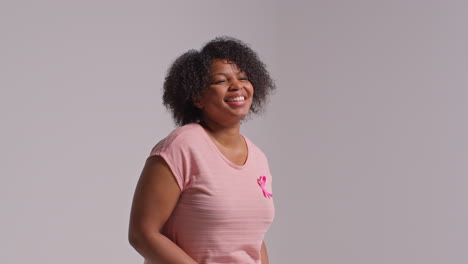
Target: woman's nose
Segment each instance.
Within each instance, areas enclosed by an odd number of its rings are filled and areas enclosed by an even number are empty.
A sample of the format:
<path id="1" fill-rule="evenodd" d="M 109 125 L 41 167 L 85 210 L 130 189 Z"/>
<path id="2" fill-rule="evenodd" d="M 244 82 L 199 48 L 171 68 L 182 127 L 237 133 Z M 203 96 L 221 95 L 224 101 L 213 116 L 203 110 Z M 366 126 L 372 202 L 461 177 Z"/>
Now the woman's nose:
<path id="1" fill-rule="evenodd" d="M 242 89 L 242 83 L 238 80 L 234 80 L 233 82 L 232 80 L 231 86 L 230 84 L 229 90 L 233 90 L 236 91 Z"/>

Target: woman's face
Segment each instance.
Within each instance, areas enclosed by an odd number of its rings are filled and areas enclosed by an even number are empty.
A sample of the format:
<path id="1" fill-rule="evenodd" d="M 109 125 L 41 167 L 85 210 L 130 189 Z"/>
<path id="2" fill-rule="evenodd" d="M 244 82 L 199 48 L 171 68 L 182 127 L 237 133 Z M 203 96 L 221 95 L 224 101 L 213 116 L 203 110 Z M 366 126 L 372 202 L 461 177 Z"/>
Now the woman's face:
<path id="1" fill-rule="evenodd" d="M 249 112 L 252 102 L 254 89 L 245 72 L 240 71 L 236 64 L 233 62 L 222 59 L 215 59 L 212 63 L 207 87 L 203 90 L 200 97 L 195 101 L 195 105 L 202 110 L 202 117 L 204 120 L 208 119 L 220 123 L 227 123 L 238 122 L 244 118 Z"/>

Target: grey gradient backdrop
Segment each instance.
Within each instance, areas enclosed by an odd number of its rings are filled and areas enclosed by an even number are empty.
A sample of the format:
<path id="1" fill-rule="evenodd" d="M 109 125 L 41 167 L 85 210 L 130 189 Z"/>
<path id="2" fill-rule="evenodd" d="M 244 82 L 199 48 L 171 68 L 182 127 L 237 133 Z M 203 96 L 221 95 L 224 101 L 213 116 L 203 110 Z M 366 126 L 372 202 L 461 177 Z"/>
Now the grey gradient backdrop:
<path id="1" fill-rule="evenodd" d="M 169 115 L 161 105 L 161 87 L 167 67 L 180 54 L 191 48 L 200 48 L 208 39 L 225 34 L 240 38 L 256 49 L 267 64 L 279 87 L 264 115 L 256 117 L 244 125 L 243 132 L 268 154 L 273 175 L 276 210 L 275 222 L 266 237 L 271 263 L 370 264 L 427 264 L 468 263 L 468 191 L 467 107 L 468 67 L 468 4 L 463 1 L 370 1 L 200 1 L 45 1 L 0 1 L 0 114 L 1 118 L 0 217 L 0 263 L 142 263 L 142 259 L 127 243 L 127 227 L 133 191 L 147 155 L 153 146 L 174 128 Z"/>

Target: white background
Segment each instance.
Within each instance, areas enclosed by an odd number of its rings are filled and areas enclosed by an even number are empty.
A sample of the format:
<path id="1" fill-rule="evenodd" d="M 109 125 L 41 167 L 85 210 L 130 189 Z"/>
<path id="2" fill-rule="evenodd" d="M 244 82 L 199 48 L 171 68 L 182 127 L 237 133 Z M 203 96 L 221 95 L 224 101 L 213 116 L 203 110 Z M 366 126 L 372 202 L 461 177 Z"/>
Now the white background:
<path id="1" fill-rule="evenodd" d="M 150 149 L 175 127 L 161 103 L 161 89 L 166 70 L 175 58 L 190 49 L 197 49 L 217 35 L 234 36 L 250 44 L 267 65 L 278 86 L 265 114 L 255 117 L 244 124 L 243 132 L 268 155 L 274 181 L 273 189 L 277 216 L 266 238 L 271 263 L 369 264 L 468 263 L 468 213 L 466 206 L 468 199 L 468 91 L 468 5 L 463 1 L 370 1 L 182 1 L 0 1 L 0 114 L 1 120 L 0 151 L 0 263 L 123 263 L 142 263 L 142 259 L 129 245 L 127 239 L 128 218 L 135 185 Z"/>

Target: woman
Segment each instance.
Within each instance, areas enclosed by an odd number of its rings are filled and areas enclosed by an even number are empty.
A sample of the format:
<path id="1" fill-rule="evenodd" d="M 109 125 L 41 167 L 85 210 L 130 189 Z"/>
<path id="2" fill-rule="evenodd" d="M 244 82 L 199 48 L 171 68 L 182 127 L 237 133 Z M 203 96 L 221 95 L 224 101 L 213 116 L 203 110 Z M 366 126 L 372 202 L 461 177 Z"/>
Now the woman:
<path id="1" fill-rule="evenodd" d="M 267 251 L 263 238 L 274 218 L 274 208 L 271 190 L 271 177 L 266 156 L 247 138 L 240 133 L 240 122 L 251 113 L 258 112 L 275 86 L 264 65 L 253 50 L 239 40 L 228 37 L 219 37 L 207 43 L 200 51 L 191 50 L 179 57 L 170 68 L 165 80 L 163 100 L 165 105 L 172 113 L 175 123 L 179 126 L 153 148 L 145 164 L 135 191 L 130 220 L 129 235 L 130 244 L 145 258 L 145 263 L 195 263 L 202 264 L 225 263 L 268 263 Z"/>

